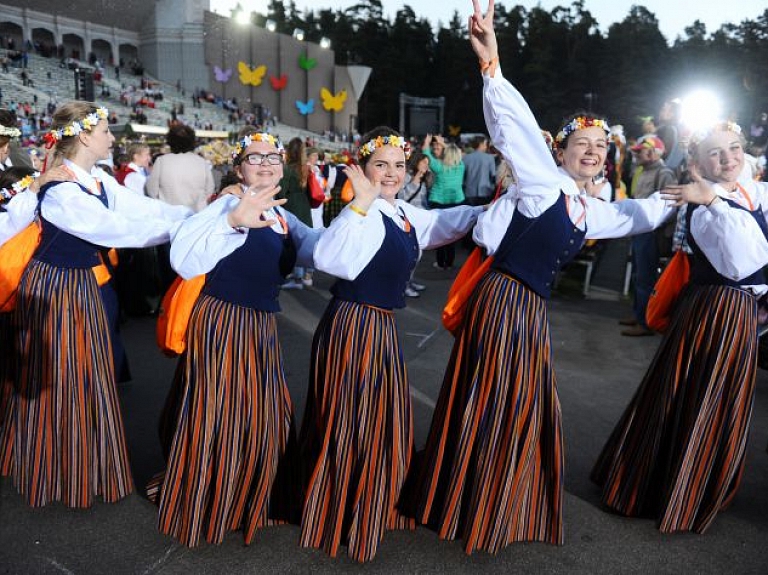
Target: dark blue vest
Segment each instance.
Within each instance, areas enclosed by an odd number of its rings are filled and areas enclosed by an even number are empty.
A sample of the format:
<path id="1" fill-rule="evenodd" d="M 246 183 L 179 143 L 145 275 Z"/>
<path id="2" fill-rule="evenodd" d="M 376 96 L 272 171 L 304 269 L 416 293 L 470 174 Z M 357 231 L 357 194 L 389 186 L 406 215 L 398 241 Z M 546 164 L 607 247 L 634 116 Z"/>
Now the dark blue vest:
<path id="1" fill-rule="evenodd" d="M 491 267 L 496 270 L 516 278 L 543 298 L 548 299 L 551 294 L 552 285 L 560 268 L 574 259 L 583 244 L 586 232 L 578 229 L 569 218 L 566 206 L 567 196 L 561 193 L 557 201 L 537 218 L 528 218 L 516 208 L 511 222 L 502 240 Z"/>
<path id="2" fill-rule="evenodd" d="M 58 267 L 67 268 L 89 268 L 97 265 L 101 262 L 98 252 L 104 248 L 63 231 L 45 219 L 41 214 L 40 218 L 42 230 L 40 243 L 32 259 Z M 46 193 L 49 188 L 63 182 L 50 182 L 41 188 L 38 195 L 38 210 L 40 211 Z M 96 196 L 108 209 L 108 202 L 106 194 L 102 189 L 100 194 Z M 78 183 L 84 193 L 91 194 L 85 187 Z"/>
<path id="3" fill-rule="evenodd" d="M 405 288 L 418 259 L 419 249 L 416 233 L 412 226 L 408 233 L 399 228 L 389 217 L 381 214 L 385 229 L 385 236 L 381 247 L 360 274 L 352 281 L 340 279 L 335 282 L 331 289 L 332 294 L 339 299 L 373 306 L 385 309 L 405 308 Z"/>
<path id="4" fill-rule="evenodd" d="M 694 204 L 689 204 L 686 211 L 687 239 L 693 253 L 690 259 L 690 277 L 689 282 L 694 285 L 724 285 L 736 287 L 746 285 L 758 285 L 767 283 L 762 268 L 749 276 L 736 281 L 721 275 L 717 272 L 696 243 L 690 231 L 691 218 L 694 210 L 701 206 Z M 732 207 L 746 211 L 754 217 L 764 237 L 768 240 L 768 226 L 760 206 L 753 212 L 729 199 L 722 198 Z"/>
<path id="5" fill-rule="evenodd" d="M 278 296 L 286 271 L 293 268 L 296 258 L 296 251 L 290 233 L 286 235 L 280 234 L 268 227 L 248 229 L 245 243 L 229 255 L 221 260 L 208 275 L 202 293 L 239 306 L 270 312 L 280 311 Z"/>

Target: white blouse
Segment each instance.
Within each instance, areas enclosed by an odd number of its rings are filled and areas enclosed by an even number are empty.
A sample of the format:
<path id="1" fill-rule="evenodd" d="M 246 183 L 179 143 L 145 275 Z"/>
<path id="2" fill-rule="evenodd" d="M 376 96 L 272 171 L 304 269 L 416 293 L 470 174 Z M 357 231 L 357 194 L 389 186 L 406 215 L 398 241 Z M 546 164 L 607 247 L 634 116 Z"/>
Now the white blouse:
<path id="1" fill-rule="evenodd" d="M 460 206 L 448 209 L 426 210 L 414 206 L 402 200 L 396 199 L 394 205 L 378 197 L 369 208 L 366 216 L 362 216 L 347 207 L 335 218 L 315 247 L 314 258 L 317 269 L 346 280 L 354 280 L 370 262 L 382 246 L 386 232 L 382 216 L 390 218 L 400 229 L 405 229 L 404 215 L 415 230 L 420 249 L 429 249 L 450 243 L 466 234 L 482 211 L 483 207 Z"/>
<path id="2" fill-rule="evenodd" d="M 536 120 L 522 95 L 503 77 L 498 68 L 494 77 L 484 75 L 483 106 L 486 122 L 493 144 L 517 173 L 518 183 L 515 193 L 506 193 L 480 217 L 474 232 L 474 240 L 493 254 L 497 249 L 517 208 L 528 218 L 538 217 L 556 202 L 561 193 L 565 193 L 569 217 L 582 230 L 586 226 L 586 239 L 614 238 L 648 232 L 657 227 L 675 212 L 673 206 L 661 199 L 658 193 L 644 200 L 628 200 L 610 203 L 588 196 L 563 169 L 558 167 L 545 143 Z"/>
<path id="3" fill-rule="evenodd" d="M 2 245 L 16 235 L 34 221 L 37 204 L 37 195 L 28 191 L 23 191 L 12 198 L 5 206 L 6 212 L 0 212 L 0 245 Z"/>
<path id="4" fill-rule="evenodd" d="M 182 223 L 173 233 L 170 254 L 171 265 L 178 274 L 187 279 L 207 273 L 213 269 L 219 261 L 231 254 L 245 243 L 247 236 L 229 225 L 227 216 L 235 207 L 240 200 L 234 195 L 228 194 L 220 197 L 211 204 Z M 318 239 L 323 233 L 324 229 L 313 229 L 305 225 L 292 214 L 281 208 L 272 208 L 266 212 L 268 218 L 277 220 L 270 228 L 281 235 L 284 231 L 281 224 L 277 219 L 278 213 L 284 218 L 297 249 L 297 266 L 312 266 L 312 253 Z"/>
<path id="5" fill-rule="evenodd" d="M 85 193 L 75 182 L 63 182 L 48 189 L 41 205 L 41 215 L 58 228 L 77 237 L 98 245 L 109 247 L 142 247 L 168 243 L 172 229 L 193 212 L 184 206 L 172 206 L 161 201 L 139 196 L 122 186 L 111 176 L 97 167 L 88 172 L 65 159 L 65 164 L 74 174 L 78 181 L 93 193 Z M 108 209 L 96 195 L 98 188 L 96 178 L 101 182 L 107 197 Z"/>

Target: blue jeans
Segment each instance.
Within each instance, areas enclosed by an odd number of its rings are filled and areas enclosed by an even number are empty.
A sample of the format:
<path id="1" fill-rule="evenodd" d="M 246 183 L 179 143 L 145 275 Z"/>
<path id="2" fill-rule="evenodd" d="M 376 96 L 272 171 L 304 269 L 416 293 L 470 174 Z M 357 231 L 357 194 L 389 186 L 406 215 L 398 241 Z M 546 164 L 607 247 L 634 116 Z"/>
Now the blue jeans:
<path id="1" fill-rule="evenodd" d="M 646 326 L 646 310 L 649 298 L 652 292 L 658 276 L 658 250 L 654 231 L 643 234 L 637 235 L 632 238 L 633 261 L 634 271 L 634 289 L 635 293 L 633 310 L 636 319 L 641 325 Z"/>

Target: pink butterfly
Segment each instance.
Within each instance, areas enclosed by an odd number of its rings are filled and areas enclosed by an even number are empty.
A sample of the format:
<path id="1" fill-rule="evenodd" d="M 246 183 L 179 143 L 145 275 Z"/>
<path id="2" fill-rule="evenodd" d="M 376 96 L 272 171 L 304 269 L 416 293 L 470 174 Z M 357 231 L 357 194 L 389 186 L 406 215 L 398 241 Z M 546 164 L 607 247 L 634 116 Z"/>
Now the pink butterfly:
<path id="1" fill-rule="evenodd" d="M 223 70 L 218 66 L 214 65 L 214 71 L 215 77 L 218 82 L 224 83 L 228 82 L 233 72 L 234 71 L 230 68 Z"/>

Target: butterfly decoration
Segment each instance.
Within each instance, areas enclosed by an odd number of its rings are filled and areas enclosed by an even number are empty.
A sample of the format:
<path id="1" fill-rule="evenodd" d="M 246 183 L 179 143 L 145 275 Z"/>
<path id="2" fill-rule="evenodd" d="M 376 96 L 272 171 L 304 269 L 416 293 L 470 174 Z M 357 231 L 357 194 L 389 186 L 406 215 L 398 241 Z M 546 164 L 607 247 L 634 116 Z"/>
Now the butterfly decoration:
<path id="1" fill-rule="evenodd" d="M 451 125 L 449 123 L 448 128 L 448 135 L 452 137 L 458 137 L 461 132 L 461 126 Z"/>
<path id="2" fill-rule="evenodd" d="M 230 68 L 223 70 L 218 66 L 214 64 L 214 74 L 217 82 L 225 83 L 229 81 L 230 77 L 232 76 L 233 70 Z"/>
<path id="3" fill-rule="evenodd" d="M 335 95 L 326 88 L 322 87 L 320 92 L 322 99 L 323 108 L 327 111 L 333 111 L 338 112 L 342 110 L 347 97 L 347 92 L 343 89 Z"/>
<path id="4" fill-rule="evenodd" d="M 298 110 L 301 115 L 306 115 L 310 114 L 314 112 L 314 106 L 315 102 L 314 99 L 309 99 L 306 103 L 296 99 L 295 103 Z"/>
<path id="5" fill-rule="evenodd" d="M 273 90 L 278 91 L 283 90 L 287 85 L 287 81 L 288 79 L 286 74 L 283 74 L 278 77 L 270 76 L 270 82 Z"/>
<path id="6" fill-rule="evenodd" d="M 299 64 L 300 68 L 306 71 L 312 70 L 317 64 L 317 60 L 314 58 L 310 58 L 305 54 L 299 54 Z"/>
<path id="7" fill-rule="evenodd" d="M 242 84 L 247 85 L 260 86 L 267 71 L 266 65 L 262 65 L 252 69 L 244 62 L 240 61 L 238 64 L 239 77 Z"/>

